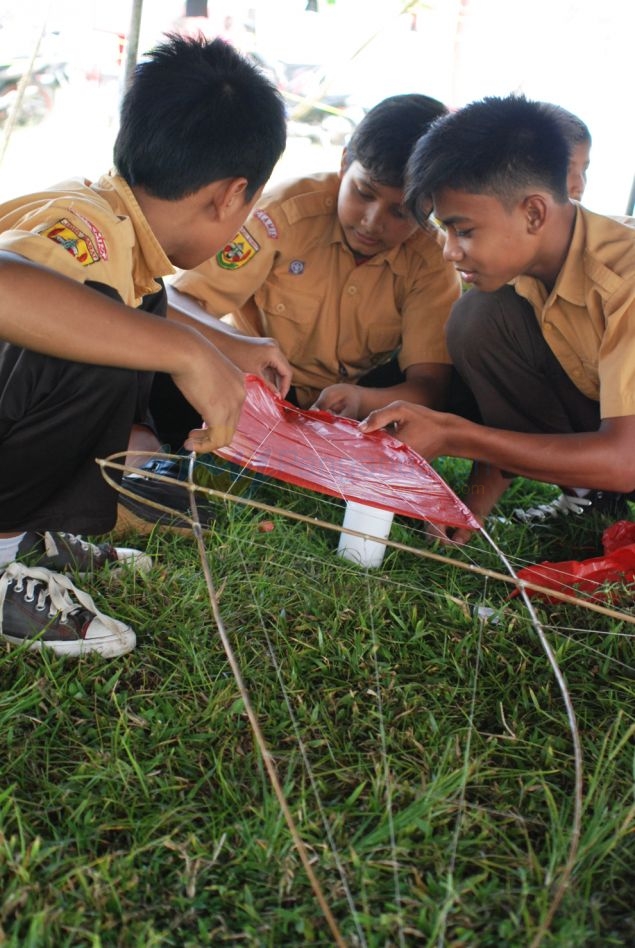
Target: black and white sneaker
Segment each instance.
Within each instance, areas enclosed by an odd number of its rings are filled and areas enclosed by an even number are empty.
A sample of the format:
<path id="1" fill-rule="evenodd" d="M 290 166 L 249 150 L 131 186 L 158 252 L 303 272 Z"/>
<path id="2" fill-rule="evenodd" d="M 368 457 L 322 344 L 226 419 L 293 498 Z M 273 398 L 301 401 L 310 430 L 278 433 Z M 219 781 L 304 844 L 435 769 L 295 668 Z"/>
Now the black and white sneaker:
<path id="1" fill-rule="evenodd" d="M 47 531 L 43 533 L 27 532 L 19 544 L 16 559 L 34 567 L 39 567 L 59 572 L 72 571 L 84 575 L 101 569 L 108 565 L 115 570 L 126 566 L 141 572 L 148 572 L 152 566 L 152 558 L 139 550 L 123 547 L 115 547 L 108 543 L 94 544 L 77 535 L 71 533 Z"/>
<path id="2" fill-rule="evenodd" d="M 125 623 L 101 613 L 89 595 L 75 586 L 67 575 L 39 567 L 32 567 L 14 561 L 0 569 L 0 637 L 14 644 L 26 644 L 29 650 L 50 649 L 58 655 L 76 657 L 89 653 L 96 653 L 106 657 L 120 656 L 134 649 L 136 642 L 135 632 Z"/>
<path id="3" fill-rule="evenodd" d="M 530 525 L 547 524 L 556 520 L 572 516 L 574 517 L 586 514 L 598 514 L 618 520 L 623 519 L 629 519 L 629 509 L 625 496 L 620 493 L 598 490 L 591 490 L 584 496 L 571 495 L 563 493 L 552 502 L 534 507 L 513 509 L 511 520 Z"/>

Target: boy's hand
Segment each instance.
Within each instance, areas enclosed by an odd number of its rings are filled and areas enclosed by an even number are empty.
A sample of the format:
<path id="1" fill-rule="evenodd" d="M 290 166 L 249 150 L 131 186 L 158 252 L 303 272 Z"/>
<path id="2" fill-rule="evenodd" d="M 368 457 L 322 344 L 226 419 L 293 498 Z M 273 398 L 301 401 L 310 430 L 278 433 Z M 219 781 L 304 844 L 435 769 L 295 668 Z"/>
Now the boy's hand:
<path id="1" fill-rule="evenodd" d="M 448 453 L 446 449 L 447 443 L 448 428 L 455 416 L 450 415 L 403 401 L 396 401 L 385 407 L 372 412 L 360 424 L 360 430 L 370 432 L 385 428 L 416 451 L 425 459 L 432 460 L 442 454 Z"/>
<path id="2" fill-rule="evenodd" d="M 454 547 L 458 546 L 462 546 L 469 542 L 473 536 L 475 531 L 466 527 L 455 528 L 438 524 L 426 523 L 425 536 L 431 540 L 440 542 L 442 545 Z"/>
<path id="3" fill-rule="evenodd" d="M 276 391 L 284 398 L 287 394 L 291 385 L 292 371 L 290 364 L 282 352 L 276 340 L 268 337 L 252 337 L 228 334 L 214 339 L 214 344 L 245 373 L 257 375 L 261 377 L 272 391 Z"/>
<path id="4" fill-rule="evenodd" d="M 185 449 L 205 453 L 229 444 L 236 430 L 245 396 L 245 382 L 243 373 L 226 357 L 211 346 L 205 346 L 201 352 L 202 358 L 191 362 L 187 371 L 173 374 L 173 380 L 189 403 L 198 410 L 205 426 L 191 431 L 184 444 Z"/>
<path id="5" fill-rule="evenodd" d="M 312 409 L 329 411 L 337 415 L 355 419 L 359 417 L 362 392 L 358 386 L 347 383 L 336 383 L 325 388 L 320 394 L 313 405 Z"/>

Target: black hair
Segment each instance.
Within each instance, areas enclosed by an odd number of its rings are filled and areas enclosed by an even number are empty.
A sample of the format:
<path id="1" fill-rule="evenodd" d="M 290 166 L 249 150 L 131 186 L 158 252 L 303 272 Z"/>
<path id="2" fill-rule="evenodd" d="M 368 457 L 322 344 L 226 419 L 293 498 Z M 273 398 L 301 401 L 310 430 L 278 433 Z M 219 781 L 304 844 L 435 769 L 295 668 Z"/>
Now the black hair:
<path id="1" fill-rule="evenodd" d="M 283 100 L 271 82 L 254 64 L 223 40 L 171 35 L 149 53 L 147 58 L 138 64 L 122 103 L 119 133 L 114 144 L 114 163 L 117 170 L 132 187 L 139 186 L 160 199 L 177 200 L 193 193 L 216 180 L 243 176 L 248 182 L 245 196 L 249 200 L 268 179 L 286 144 L 286 120 Z"/>
<path id="2" fill-rule="evenodd" d="M 592 139 L 590 131 L 586 124 L 575 114 L 554 103 L 543 103 L 545 110 L 553 114 L 560 123 L 561 128 L 571 151 L 575 146 L 582 144 L 592 145 Z"/>
<path id="3" fill-rule="evenodd" d="M 547 189 L 558 203 L 568 202 L 567 175 L 569 156 L 569 145 L 563 133 L 560 121 L 544 103 L 530 101 L 520 94 L 506 97 L 488 97 L 469 104 L 435 121 L 427 133 L 422 136 L 413 149 L 406 172 L 405 204 L 420 223 L 429 216 L 434 192 L 444 187 L 479 194 L 493 195 L 510 208 L 524 191 L 535 188 Z"/>
<path id="4" fill-rule="evenodd" d="M 447 107 L 435 99 L 421 94 L 412 93 L 391 96 L 381 101 L 366 114 L 354 131 L 346 147 L 345 162 L 346 167 L 357 160 L 375 182 L 391 187 L 403 187 L 406 167 L 412 149 L 416 142 L 427 130 L 434 120 L 447 113 Z"/>

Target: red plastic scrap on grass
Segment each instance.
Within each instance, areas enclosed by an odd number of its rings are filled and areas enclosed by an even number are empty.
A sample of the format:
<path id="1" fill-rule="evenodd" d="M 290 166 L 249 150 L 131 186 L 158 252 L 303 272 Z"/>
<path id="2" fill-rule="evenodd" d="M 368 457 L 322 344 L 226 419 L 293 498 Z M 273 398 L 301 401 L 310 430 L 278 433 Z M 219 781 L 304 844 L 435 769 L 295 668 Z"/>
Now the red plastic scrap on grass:
<path id="1" fill-rule="evenodd" d="M 623 585 L 629 585 L 635 582 L 635 523 L 631 521 L 619 521 L 606 529 L 602 536 L 604 555 L 580 561 L 545 562 L 519 570 L 517 574 L 519 578 L 556 591 L 587 593 L 595 601 L 611 601 L 617 598 L 616 591 L 604 588 L 607 584 L 616 583 Z M 532 590 L 526 590 L 529 595 L 539 596 L 549 602 L 555 602 L 559 600 Z M 517 589 L 511 595 L 518 595 Z"/>
<path id="2" fill-rule="evenodd" d="M 218 456 L 247 468 L 298 486 L 408 516 L 446 525 L 480 529 L 478 521 L 430 465 L 405 444 L 383 431 L 368 433 L 361 432 L 358 422 L 323 411 L 300 410 L 269 390 L 259 377 L 248 375 L 246 397 L 236 433 L 230 445 L 217 451 Z"/>

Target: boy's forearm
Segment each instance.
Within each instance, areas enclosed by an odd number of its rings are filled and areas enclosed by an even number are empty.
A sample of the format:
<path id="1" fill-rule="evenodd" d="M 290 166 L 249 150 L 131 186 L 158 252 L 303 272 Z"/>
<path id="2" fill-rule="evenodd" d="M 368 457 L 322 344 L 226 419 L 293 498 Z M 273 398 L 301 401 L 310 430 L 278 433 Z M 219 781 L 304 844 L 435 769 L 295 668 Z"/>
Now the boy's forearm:
<path id="1" fill-rule="evenodd" d="M 356 386 L 359 401 L 358 416 L 360 420 L 365 417 L 371 412 L 383 407 L 398 399 L 435 408 L 440 408 L 438 394 L 432 386 L 429 390 L 419 383 L 412 383 L 404 382 L 393 386 L 380 388 L 360 386 Z"/>
<path id="2" fill-rule="evenodd" d="M 635 468 L 627 439 L 618 436 L 612 426 L 593 432 L 562 434 L 530 434 L 492 428 L 479 425 L 456 416 L 445 416 L 448 420 L 445 439 L 446 449 L 443 453 L 460 457 L 474 459 L 510 473 L 541 481 L 574 487 L 590 487 L 627 492 L 635 488 Z"/>
<path id="3" fill-rule="evenodd" d="M 379 388 L 367 388 L 359 385 L 360 398 L 359 419 L 366 417 L 370 412 L 387 405 L 396 400 L 402 400 L 437 410 L 445 409 L 450 379 L 450 368 L 444 364 L 429 363 L 410 367 L 406 372 L 405 380 L 395 385 Z"/>
<path id="4" fill-rule="evenodd" d="M 169 320 L 193 327 L 200 331 L 213 341 L 217 338 L 222 340 L 222 336 L 233 335 L 240 335 L 239 331 L 234 327 L 222 321 L 221 318 L 210 314 L 192 299 L 172 288 L 168 292 L 168 298 L 169 302 L 167 316 Z"/>
<path id="5" fill-rule="evenodd" d="M 253 297 L 249 299 L 236 311 L 231 313 L 231 323 L 226 313 L 212 314 L 206 309 L 203 304 L 172 286 L 168 285 L 168 319 L 176 320 L 195 327 L 208 336 L 213 343 L 220 345 L 227 336 L 249 337 L 266 335 L 263 331 L 261 313 Z M 238 319 L 239 325 L 233 324 Z"/>
<path id="6" fill-rule="evenodd" d="M 635 415 L 604 419 L 597 431 L 571 434 L 522 433 L 480 425 L 453 414 L 440 412 L 402 401 L 398 401 L 373 412 L 361 422 L 361 430 L 370 432 L 387 428 L 427 460 L 446 455 L 474 460 L 512 474 L 569 487 L 591 487 L 625 493 L 635 490 Z"/>
<path id="7" fill-rule="evenodd" d="M 204 342 L 192 330 L 128 307 L 67 278 L 11 253 L 1 252 L 0 257 L 0 337 L 9 342 L 37 352 L 75 361 L 133 369 L 170 372 L 183 370 L 190 354 Z"/>
<path id="8" fill-rule="evenodd" d="M 373 393 L 373 399 L 376 403 L 368 407 L 369 411 L 398 399 L 407 401 L 439 411 L 444 410 L 446 403 L 448 385 L 445 380 L 440 380 L 436 378 L 407 379 L 399 384 L 381 389 L 370 389 Z"/>

